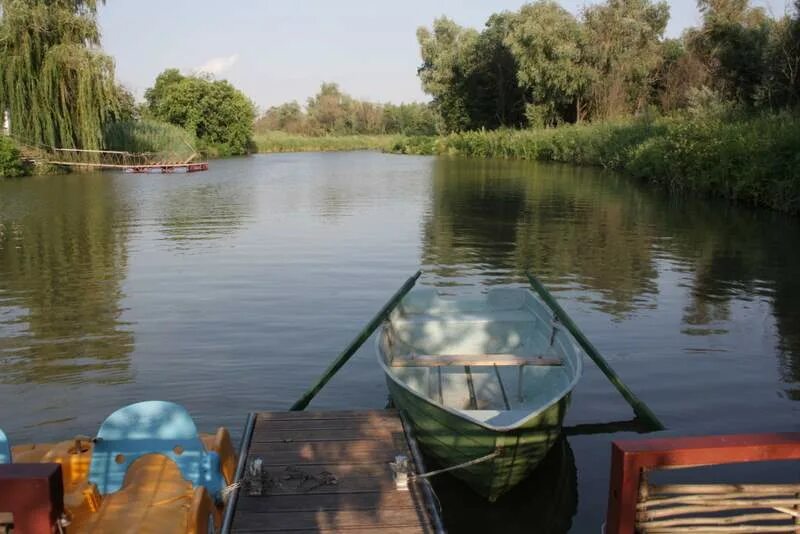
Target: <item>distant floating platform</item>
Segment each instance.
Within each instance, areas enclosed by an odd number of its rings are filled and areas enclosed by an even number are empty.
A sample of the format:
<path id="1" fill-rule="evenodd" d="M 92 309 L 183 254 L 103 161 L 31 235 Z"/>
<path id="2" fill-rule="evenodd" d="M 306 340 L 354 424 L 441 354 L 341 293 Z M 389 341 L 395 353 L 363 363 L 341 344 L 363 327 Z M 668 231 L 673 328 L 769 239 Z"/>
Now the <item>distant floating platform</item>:
<path id="1" fill-rule="evenodd" d="M 124 167 L 123 172 L 127 173 L 144 174 L 179 174 L 203 171 L 208 171 L 208 162 L 198 162 L 200 163 L 176 164 L 148 165 L 130 166 Z"/>

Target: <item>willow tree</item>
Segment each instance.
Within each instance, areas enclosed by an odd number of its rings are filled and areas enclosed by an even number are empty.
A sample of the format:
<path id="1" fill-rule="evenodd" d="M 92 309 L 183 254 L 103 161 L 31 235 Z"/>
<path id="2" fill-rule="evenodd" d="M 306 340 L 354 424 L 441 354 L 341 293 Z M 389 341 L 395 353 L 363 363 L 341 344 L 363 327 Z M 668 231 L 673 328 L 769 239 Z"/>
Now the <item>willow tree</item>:
<path id="1" fill-rule="evenodd" d="M 539 0 L 522 7 L 511 23 L 505 42 L 516 59 L 519 69 L 517 74 L 520 85 L 528 89 L 530 101 L 526 108 L 526 116 L 531 126 L 555 125 L 563 120 L 580 122 L 586 115 L 586 103 L 583 97 L 589 82 L 589 75 L 582 59 L 582 49 L 585 45 L 582 28 L 574 16 L 556 2 L 549 0 Z"/>
<path id="2" fill-rule="evenodd" d="M 103 147 L 103 127 L 107 122 L 115 119 L 121 112 L 120 91 L 114 80 L 114 61 L 99 50 L 100 35 L 96 19 L 98 0 L 0 0 L 0 109 L 9 112 L 12 134 L 24 143 L 57 147 L 94 149 Z"/>

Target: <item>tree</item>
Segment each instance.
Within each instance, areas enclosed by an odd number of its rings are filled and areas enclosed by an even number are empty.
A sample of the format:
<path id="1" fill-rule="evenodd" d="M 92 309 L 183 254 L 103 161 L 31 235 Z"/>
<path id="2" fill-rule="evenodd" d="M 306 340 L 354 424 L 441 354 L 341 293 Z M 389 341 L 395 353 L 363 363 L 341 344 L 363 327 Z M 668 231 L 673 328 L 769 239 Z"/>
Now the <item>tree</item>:
<path id="1" fill-rule="evenodd" d="M 657 70 L 662 60 L 661 39 L 669 17 L 669 6 L 664 2 L 653 3 L 649 0 L 608 0 L 607 2 L 589 7 L 584 11 L 584 23 L 586 34 L 586 59 L 592 74 L 591 96 L 594 116 L 600 118 L 612 118 L 641 110 L 648 103 Z"/>
<path id="2" fill-rule="evenodd" d="M 518 79 L 519 68 L 518 61 L 506 39 L 517 16 L 508 12 L 491 15 L 484 29 L 478 36 L 470 62 L 471 68 L 469 72 L 474 84 L 475 91 L 470 95 L 474 104 L 473 120 L 489 128 L 504 126 L 522 126 L 525 122 L 526 87 Z"/>
<path id="3" fill-rule="evenodd" d="M 584 96 L 588 82 L 588 74 L 582 59 L 583 33 L 578 21 L 568 12 L 552 0 L 540 0 L 535 3 L 523 6 L 510 25 L 510 30 L 505 40 L 518 66 L 519 84 L 528 89 L 531 101 L 526 114 L 530 125 L 554 125 L 565 119 L 571 121 L 580 121 L 585 115 Z"/>
<path id="4" fill-rule="evenodd" d="M 685 108 L 689 105 L 692 95 L 709 83 L 709 77 L 707 68 L 697 56 L 687 48 L 683 39 L 667 39 L 662 44 L 662 56 L 663 60 L 656 74 L 656 78 L 653 88 L 653 96 L 662 111 L 669 112 Z"/>
<path id="5" fill-rule="evenodd" d="M 703 16 L 703 27 L 691 33 L 691 45 L 695 53 L 704 60 L 712 76 L 714 87 L 728 98 L 747 104 L 754 104 L 758 100 L 759 90 L 765 77 L 767 68 L 767 51 L 770 37 L 774 24 L 766 15 L 763 9 L 750 7 L 748 0 L 698 0 L 698 6 Z"/>
<path id="6" fill-rule="evenodd" d="M 384 105 L 383 110 L 383 128 L 385 133 L 401 133 L 407 135 L 423 135 L 428 136 L 435 135 L 438 131 L 438 125 L 440 118 L 434 109 L 432 105 L 420 103 L 409 103 L 400 105 L 388 104 Z"/>
<path id="7" fill-rule="evenodd" d="M 423 63 L 418 70 L 423 90 L 433 96 L 434 104 L 442 117 L 445 128 L 449 131 L 455 131 L 467 129 L 473 126 L 468 110 L 468 97 L 466 89 L 466 79 L 465 58 L 477 39 L 477 31 L 464 29 L 445 16 L 434 20 L 432 31 L 425 27 L 418 28 L 417 33 Z"/>
<path id="8" fill-rule="evenodd" d="M 795 19 L 785 16 L 772 23 L 764 53 L 763 61 L 765 66 L 759 86 L 754 99 L 757 105 L 771 108 L 794 107 L 800 104 L 800 12 Z"/>
<path id="9" fill-rule="evenodd" d="M 316 95 L 307 100 L 307 113 L 294 101 L 269 108 L 256 122 L 256 130 L 260 132 L 281 131 L 294 134 L 309 135 L 321 135 L 382 134 L 401 133 L 409 135 L 433 135 L 437 132 L 439 118 L 431 105 L 420 103 L 399 104 L 383 104 L 356 99 L 340 90 L 336 83 L 323 83 Z"/>
<path id="10" fill-rule="evenodd" d="M 524 102 L 523 91 L 517 80 L 517 67 L 514 57 L 503 40 L 513 17 L 510 13 L 500 13 L 490 18 L 483 32 L 463 28 L 446 17 L 435 19 L 432 30 L 421 26 L 417 31 L 423 63 L 418 72 L 424 90 L 433 96 L 434 105 L 441 116 L 446 130 L 455 131 L 479 127 L 518 126 L 524 123 Z"/>
<path id="11" fill-rule="evenodd" d="M 384 132 L 383 125 L 383 109 L 381 105 L 366 101 L 354 100 L 351 104 L 351 118 L 349 122 L 354 133 L 369 134 L 379 134 Z"/>
<path id="12" fill-rule="evenodd" d="M 159 113 L 158 107 L 163 104 L 172 87 L 184 81 L 186 77 L 176 68 L 171 68 L 165 70 L 157 76 L 153 87 L 147 89 L 144 94 L 145 100 L 150 110 L 155 113 Z"/>
<path id="13" fill-rule="evenodd" d="M 246 154 L 252 146 L 252 133 L 255 116 L 255 106 L 243 93 L 224 80 L 217 80 L 204 76 L 184 76 L 175 69 L 168 69 L 158 76 L 153 87 L 146 91 L 147 113 L 156 119 L 180 126 L 196 136 L 203 149 L 222 155 Z"/>
<path id="14" fill-rule="evenodd" d="M 310 134 L 307 118 L 300 106 L 295 100 L 294 101 L 271 107 L 256 121 L 254 129 L 257 131 L 284 131 L 295 134 Z"/>
<path id="15" fill-rule="evenodd" d="M 115 82 L 113 60 L 99 51 L 100 35 L 96 20 L 97 0 L 0 0 L 0 111 L 9 110 L 12 134 L 26 143 L 71 148 L 99 149 L 103 146 L 103 124 L 119 118 L 122 94 Z"/>
<path id="16" fill-rule="evenodd" d="M 310 120 L 318 126 L 323 133 L 353 133 L 352 119 L 350 115 L 352 100 L 349 96 L 341 92 L 336 83 L 323 83 L 318 93 L 307 100 L 307 112 Z"/>

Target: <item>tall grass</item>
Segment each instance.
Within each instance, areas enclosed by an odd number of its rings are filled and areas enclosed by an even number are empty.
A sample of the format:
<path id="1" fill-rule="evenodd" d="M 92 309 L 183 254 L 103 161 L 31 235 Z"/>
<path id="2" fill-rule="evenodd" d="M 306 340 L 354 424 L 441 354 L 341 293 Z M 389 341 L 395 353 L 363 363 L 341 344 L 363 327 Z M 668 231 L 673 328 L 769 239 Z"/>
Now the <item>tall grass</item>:
<path id="1" fill-rule="evenodd" d="M 800 212 L 800 118 L 787 114 L 732 118 L 688 116 L 564 126 L 552 129 L 477 131 L 457 133 L 437 138 L 422 137 L 398 139 L 390 150 L 400 153 L 461 155 L 475 157 L 494 157 L 554 161 L 611 168 L 654 183 L 663 184 L 674 190 L 714 195 L 791 212 Z"/>
<path id="2" fill-rule="evenodd" d="M 173 155 L 177 158 L 188 158 L 194 153 L 197 142 L 194 136 L 179 126 L 159 121 L 147 119 L 108 123 L 105 129 L 104 136 L 106 150 L 117 150 L 135 153 L 157 153 Z"/>
<path id="3" fill-rule="evenodd" d="M 270 131 L 254 135 L 254 141 L 259 152 L 294 152 L 327 151 L 376 150 L 388 151 L 405 136 L 398 135 L 361 135 L 309 136 L 290 134 L 278 131 Z"/>

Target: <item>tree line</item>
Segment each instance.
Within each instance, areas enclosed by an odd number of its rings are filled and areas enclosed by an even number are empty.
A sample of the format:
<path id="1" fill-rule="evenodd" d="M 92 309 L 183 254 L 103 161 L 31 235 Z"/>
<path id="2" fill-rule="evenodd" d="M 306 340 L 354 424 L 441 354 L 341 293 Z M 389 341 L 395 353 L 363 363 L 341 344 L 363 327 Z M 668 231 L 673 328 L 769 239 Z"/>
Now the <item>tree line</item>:
<path id="1" fill-rule="evenodd" d="M 259 131 L 279 130 L 308 136 L 393 133 L 420 135 L 505 127 L 537 127 L 611 119 L 654 111 L 667 114 L 680 110 L 733 106 L 756 110 L 795 108 L 800 104 L 800 0 L 795 0 L 793 13 L 774 18 L 745 0 L 698 0 L 703 22 L 676 39 L 663 38 L 669 15 L 667 3 L 650 0 L 610 0 L 587 7 L 577 17 L 551 0 L 538 0 L 515 11 L 492 14 L 482 30 L 462 27 L 444 16 L 417 30 L 422 62 L 418 72 L 423 89 L 433 98 L 431 103 L 388 104 L 363 101 L 346 94 L 335 83 L 326 83 L 302 106 L 296 101 L 269 108 L 257 121 L 254 103 L 229 83 L 200 74 L 183 74 L 176 69 L 164 70 L 145 94 L 145 102 L 137 105 L 132 94 L 116 82 L 113 59 L 101 51 L 96 0 L 0 0 L 0 115 L 9 114 L 12 135 L 25 144 L 65 148 L 159 150 L 159 144 L 180 145 L 180 131 L 210 155 L 242 154 L 251 150 L 253 125 Z M 14 147 L 6 141 L 0 143 L 0 158 L 8 172 L 20 172 Z"/>
<path id="2" fill-rule="evenodd" d="M 11 136 L 24 145 L 40 148 L 114 149 L 136 151 L 161 151 L 192 142 L 201 150 L 212 155 L 244 154 L 252 149 L 252 128 L 256 113 L 255 106 L 246 96 L 226 81 L 219 81 L 203 74 L 183 75 L 176 69 L 168 69 L 156 79 L 153 87 L 146 92 L 144 104 L 137 105 L 132 94 L 116 81 L 114 60 L 100 49 L 100 32 L 97 20 L 98 0 L 0 0 L 0 119 L 9 118 Z M 19 150 L 8 139 L 0 140 L 0 175 L 18 175 L 27 172 L 20 159 Z"/>
<path id="3" fill-rule="evenodd" d="M 431 105 L 423 103 L 392 104 L 377 103 L 356 99 L 342 91 L 336 83 L 322 83 L 318 93 L 307 100 L 304 110 L 297 100 L 268 108 L 256 122 L 255 127 L 256 132 L 281 131 L 293 134 L 313 136 L 330 135 L 347 135 L 360 134 L 367 135 L 400 133 L 407 135 L 433 135 L 437 133 L 440 121 L 438 115 Z"/>
<path id="4" fill-rule="evenodd" d="M 500 127 L 550 126 L 592 120 L 610 119 L 644 112 L 650 108 L 667 113 L 700 103 L 725 102 L 749 108 L 774 110 L 798 105 L 800 87 L 800 0 L 796 0 L 794 14 L 775 18 L 744 0 L 698 0 L 703 25 L 686 30 L 679 39 L 663 38 L 670 12 L 667 3 L 648 0 L 611 0 L 585 8 L 577 17 L 552 0 L 540 0 L 523 6 L 519 11 L 492 14 L 482 31 L 462 27 L 446 17 L 436 19 L 431 28 L 421 27 L 417 33 L 422 59 L 419 75 L 424 90 L 433 97 L 433 104 L 447 132 Z"/>

